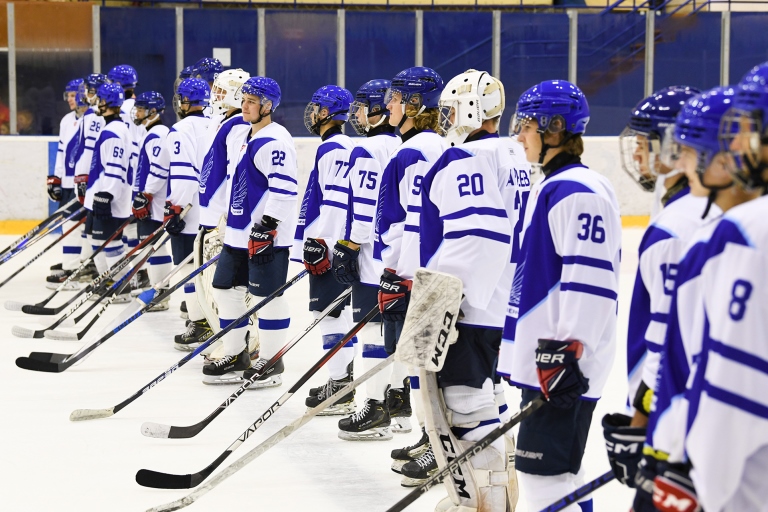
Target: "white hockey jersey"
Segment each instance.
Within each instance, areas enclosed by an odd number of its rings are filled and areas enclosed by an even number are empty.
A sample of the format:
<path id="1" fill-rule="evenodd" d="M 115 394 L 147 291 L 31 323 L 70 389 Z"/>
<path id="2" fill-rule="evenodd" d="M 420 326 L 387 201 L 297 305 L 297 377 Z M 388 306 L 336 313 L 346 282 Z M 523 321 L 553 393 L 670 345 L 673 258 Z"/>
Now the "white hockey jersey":
<path id="1" fill-rule="evenodd" d="M 76 159 L 75 154 L 78 148 L 80 123 L 82 116 L 78 117 L 76 111 L 73 110 L 64 116 L 60 122 L 59 137 L 57 149 L 57 153 L 54 168 L 54 175 L 62 180 L 61 184 L 62 188 L 69 189 L 74 188 L 74 176 Z"/>
<path id="2" fill-rule="evenodd" d="M 372 286 L 378 286 L 384 267 L 381 261 L 373 258 L 374 220 L 383 170 L 393 152 L 401 143 L 400 137 L 393 133 L 384 132 L 364 139 L 353 149 L 350 158 L 350 186 L 351 190 L 347 222 L 348 230 L 344 238 L 360 245 L 360 253 L 358 261 L 361 283 Z"/>
<path id="3" fill-rule="evenodd" d="M 768 213 L 768 197 L 764 196 L 733 208 L 724 215 L 707 245 L 708 260 L 702 269 L 701 284 L 704 294 L 704 317 L 702 347 L 688 391 L 688 430 L 685 448 L 693 467 L 691 474 L 702 508 L 708 511 L 765 510 L 768 503 L 768 489 L 763 481 L 768 466 L 768 400 L 764 389 L 768 379 L 768 345 L 763 338 L 768 329 L 768 289 L 765 285 L 768 274 L 768 230 L 764 221 Z"/>
<path id="4" fill-rule="evenodd" d="M 78 136 L 78 148 L 76 154 L 77 160 L 75 164 L 75 176 L 86 175 L 90 174 L 91 165 L 91 161 L 93 157 L 93 150 L 102 129 L 105 123 L 103 117 L 97 115 L 93 108 L 88 108 L 84 114 L 80 122 L 80 128 Z"/>
<path id="5" fill-rule="evenodd" d="M 132 191 L 128 181 L 128 165 L 130 146 L 130 135 L 126 126 L 120 119 L 114 119 L 103 128 L 94 148 L 84 205 L 89 210 L 93 210 L 93 198 L 96 193 L 103 192 L 112 194 L 111 209 L 113 218 L 128 218 L 131 214 Z"/>
<path id="6" fill-rule="evenodd" d="M 236 114 L 219 125 L 212 142 L 203 160 L 199 182 L 200 224 L 208 228 L 212 228 L 218 225 L 220 217 L 226 214 L 230 196 L 231 186 L 231 178 L 238 163 L 241 152 L 247 143 L 251 127 L 250 123 L 243 120 L 242 114 Z"/>
<path id="7" fill-rule="evenodd" d="M 503 334 L 498 371 L 508 376 L 516 386 L 540 390 L 534 356 L 539 339 L 578 340 L 584 345 L 584 353 L 579 363 L 580 369 L 589 380 L 589 390 L 583 395 L 583 399 L 598 400 L 611 369 L 615 353 L 616 323 L 621 239 L 622 235 L 619 208 L 612 186 L 606 178 L 577 162 L 556 170 L 534 185 L 525 211 L 520 254 L 510 295 L 508 312 Z"/>
<path id="8" fill-rule="evenodd" d="M 374 257 L 382 262 L 384 267 L 394 269 L 395 273 L 401 277 L 411 280 L 420 264 L 419 233 L 421 206 L 421 189 L 423 177 L 441 156 L 448 146 L 444 139 L 431 130 L 426 130 L 407 139 L 393 154 L 383 173 L 376 207 L 374 249 Z"/>
<path id="9" fill-rule="evenodd" d="M 145 192 L 152 194 L 151 213 L 151 219 L 157 221 L 163 221 L 169 169 L 161 164 L 161 154 L 170 129 L 162 124 L 155 124 L 148 129 L 140 144 L 139 156 L 137 160 L 136 174 L 133 186 L 134 193 Z"/>
<path id="10" fill-rule="evenodd" d="M 204 142 L 209 121 L 200 111 L 189 115 L 175 124 L 168 134 L 162 154 L 161 166 L 169 168 L 167 198 L 172 204 L 183 207 L 189 204 L 193 206 L 184 219 L 185 223 L 183 234 L 196 234 L 198 230 L 200 214 L 199 199 L 199 182 L 200 170 L 204 154 L 207 149 L 202 147 Z"/>
<path id="11" fill-rule="evenodd" d="M 121 107 L 120 114 L 121 118 L 127 127 L 131 138 L 131 151 L 129 163 L 129 183 L 133 186 L 135 179 L 138 163 L 139 151 L 141 142 L 146 134 L 146 128 L 142 125 L 136 125 L 131 118 L 131 113 L 135 103 L 135 98 L 129 98 L 124 101 Z M 134 185 L 134 196 L 137 191 Z"/>
<path id="12" fill-rule="evenodd" d="M 276 248 L 291 248 L 297 221 L 296 205 L 298 201 L 297 164 L 296 151 L 291 135 L 282 125 L 272 122 L 257 132 L 240 152 L 235 171 L 232 178 L 232 189 L 227 217 L 227 227 L 223 244 L 233 248 L 247 249 L 252 226 L 256 223 L 260 223 L 264 214 L 280 221 L 277 228 L 277 235 L 274 242 Z"/>
<path id="13" fill-rule="evenodd" d="M 303 243 L 307 238 L 324 239 L 329 249 L 329 258 L 332 257 L 332 248 L 338 240 L 343 238 L 347 230 L 347 214 L 350 190 L 349 164 L 350 154 L 354 146 L 352 140 L 338 129 L 331 129 L 330 135 L 319 146 L 316 153 L 314 167 L 311 171 L 300 209 L 291 257 L 295 261 L 303 261 Z"/>
<path id="14" fill-rule="evenodd" d="M 652 390 L 655 386 L 660 354 L 666 337 L 668 315 L 675 285 L 675 279 L 679 268 L 678 264 L 690 239 L 705 222 L 701 217 L 707 205 L 707 198 L 690 195 L 690 189 L 686 187 L 669 199 L 666 206 L 654 219 L 645 232 L 639 247 L 639 261 L 629 313 L 627 340 L 627 363 L 629 386 L 629 404 L 633 400 L 641 381 Z M 713 205 L 708 214 L 707 220 L 720 215 L 720 209 Z"/>
<path id="15" fill-rule="evenodd" d="M 464 284 L 462 309 L 464 316 L 460 323 L 474 327 L 501 329 L 504 323 L 504 303 L 509 287 L 500 286 L 501 278 L 510 260 L 513 227 L 510 223 L 498 185 L 500 174 L 507 174 L 510 168 L 501 173 L 499 167 L 510 163 L 500 161 L 502 153 L 497 134 L 494 138 L 487 138 L 447 149 L 434 165 L 425 175 L 422 182 L 421 213 L 419 219 L 420 241 L 420 266 L 459 277 Z"/>

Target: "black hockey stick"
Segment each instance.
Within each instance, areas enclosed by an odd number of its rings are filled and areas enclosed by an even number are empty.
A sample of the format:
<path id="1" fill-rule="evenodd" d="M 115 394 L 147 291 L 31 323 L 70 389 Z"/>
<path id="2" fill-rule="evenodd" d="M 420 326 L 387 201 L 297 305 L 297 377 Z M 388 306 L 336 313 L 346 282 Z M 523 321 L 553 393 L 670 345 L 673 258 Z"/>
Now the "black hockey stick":
<path id="1" fill-rule="evenodd" d="M 393 362 L 395 355 L 391 355 L 362 375 L 344 386 L 315 407 L 307 411 L 301 416 L 250 450 L 242 457 L 221 471 L 204 485 L 200 486 L 188 495 L 173 502 L 148 509 L 147 512 L 169 512 L 181 509 L 193 503 L 200 497 L 213 489 L 225 480 L 299 429 L 324 410 L 335 403 L 340 398 L 348 394 Z"/>
<path id="2" fill-rule="evenodd" d="M 4 307 L 9 310 L 14 311 L 21 311 L 24 306 L 30 306 L 43 307 L 55 297 L 59 292 L 63 291 L 70 282 L 78 277 L 78 276 L 93 260 L 114 238 L 121 234 L 123 229 L 133 220 L 131 216 L 97 249 L 73 271 L 71 275 L 63 282 L 58 286 L 52 294 L 42 301 L 36 304 L 29 304 L 16 301 L 6 301 Z"/>
<path id="3" fill-rule="evenodd" d="M 164 292 L 153 300 L 155 289 L 144 291 L 139 297 L 133 309 L 138 305 L 139 310 L 131 315 L 96 341 L 72 354 L 65 354 L 38 352 L 33 352 L 27 357 L 17 358 L 16 365 L 21 368 L 34 371 L 53 373 L 61 373 L 71 366 L 81 361 L 99 346 L 105 342 L 139 317 L 157 302 L 162 300 L 181 287 L 204 268 L 201 267 Z M 126 316 L 124 312 L 121 318 Z"/>
<path id="4" fill-rule="evenodd" d="M 472 446 L 467 450 L 456 456 L 450 462 L 446 467 L 436 473 L 391 507 L 385 512 L 400 512 L 406 508 L 433 487 L 439 484 L 461 464 L 465 464 L 472 458 L 509 430 L 533 413 L 545 403 L 544 399 L 539 396 L 521 408 L 521 410 L 501 425 L 490 432 Z"/>
<path id="5" fill-rule="evenodd" d="M 48 226 L 42 231 L 35 236 L 27 240 L 22 244 L 18 246 L 15 250 L 0 256 L 0 266 L 23 252 L 45 238 L 47 234 L 51 233 L 62 226 L 67 221 L 80 214 L 80 210 L 78 210 L 65 217 L 61 217 Z"/>
<path id="6" fill-rule="evenodd" d="M 361 330 L 364 325 L 380 312 L 377 305 L 331 348 L 288 390 L 274 403 L 229 446 L 224 452 L 205 468 L 197 473 L 184 475 L 177 475 L 142 469 L 137 472 L 136 477 L 137 483 L 145 487 L 171 489 L 192 488 L 200 484 L 261 426 L 267 420 L 274 415 L 285 402 L 289 399 L 328 361 Z"/>
<path id="7" fill-rule="evenodd" d="M 70 234 L 85 222 L 85 217 L 76 222 L 77 223 L 46 247 L 39 253 L 29 260 L 29 261 L 19 268 L 3 281 L 0 284 L 0 288 L 6 284 L 25 269 L 26 269 L 49 250 Z"/>
<path id="8" fill-rule="evenodd" d="M 578 488 L 578 489 L 543 509 L 539 512 L 556 512 L 562 510 L 568 506 L 587 496 L 595 491 L 615 478 L 613 471 L 609 471 L 594 480 Z"/>
<path id="9" fill-rule="evenodd" d="M 28 241 L 49 224 L 57 221 L 60 217 L 66 213 L 66 209 L 70 207 L 78 198 L 74 198 L 66 204 L 58 208 L 55 212 L 35 226 L 29 231 L 0 252 L 0 257 L 4 256 L 9 252 L 13 251 L 20 246 Z"/>
<path id="10" fill-rule="evenodd" d="M 240 396 L 257 380 L 268 371 L 294 346 L 302 339 L 324 318 L 351 294 L 351 288 L 348 288 L 330 304 L 304 330 L 293 338 L 274 355 L 266 364 L 262 370 L 261 374 L 255 374 L 250 378 L 245 380 L 241 386 L 234 392 L 211 413 L 201 421 L 191 426 L 170 426 L 146 421 L 141 427 L 142 434 L 149 437 L 160 438 L 190 438 L 195 436 L 205 428 Z"/>
<path id="11" fill-rule="evenodd" d="M 273 299 L 281 294 L 307 274 L 307 270 L 302 270 L 273 293 L 261 301 L 239 318 L 229 324 L 190 353 L 130 397 L 109 409 L 79 409 L 72 412 L 70 416 L 70 421 L 77 421 L 104 418 L 112 416 L 137 399 L 202 352 L 225 334 L 248 318 L 254 313 Z"/>

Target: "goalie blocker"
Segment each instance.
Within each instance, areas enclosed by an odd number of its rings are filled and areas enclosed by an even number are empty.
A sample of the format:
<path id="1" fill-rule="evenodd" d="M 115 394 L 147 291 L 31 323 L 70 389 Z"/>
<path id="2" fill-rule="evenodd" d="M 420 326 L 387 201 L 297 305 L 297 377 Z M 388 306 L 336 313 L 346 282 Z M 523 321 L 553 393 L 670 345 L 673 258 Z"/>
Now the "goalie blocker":
<path id="1" fill-rule="evenodd" d="M 462 283 L 458 277 L 419 268 L 414 276 L 409 305 L 395 354 L 396 360 L 419 368 L 426 392 L 424 408 L 427 430 L 435 457 L 441 469 L 453 464 L 457 454 L 461 453 L 500 423 L 493 395 L 493 380 L 502 331 L 457 324 L 461 317 Z M 465 464 L 458 464 L 444 482 L 449 496 L 439 504 L 437 510 L 448 512 L 492 511 L 514 509 L 517 499 L 517 486 L 514 467 L 508 458 L 504 439 L 500 438 Z"/>

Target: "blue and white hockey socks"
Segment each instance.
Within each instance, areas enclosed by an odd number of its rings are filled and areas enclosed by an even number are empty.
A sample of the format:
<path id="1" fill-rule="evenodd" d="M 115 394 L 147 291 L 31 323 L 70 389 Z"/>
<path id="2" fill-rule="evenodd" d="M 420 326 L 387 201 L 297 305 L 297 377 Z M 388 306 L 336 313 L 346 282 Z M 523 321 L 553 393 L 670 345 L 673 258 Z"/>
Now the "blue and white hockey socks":
<path id="1" fill-rule="evenodd" d="M 517 473 L 520 485 L 525 491 L 525 500 L 529 510 L 541 510 L 552 504 L 558 498 L 572 493 L 584 484 L 585 467 L 583 463 L 578 474 L 567 473 L 549 476 L 533 475 L 521 472 Z M 592 512 L 593 503 L 592 499 L 588 497 L 577 503 L 561 509 L 566 512 Z"/>
<path id="2" fill-rule="evenodd" d="M 288 302 L 284 295 L 273 299 L 259 310 L 258 324 L 259 340 L 260 345 L 259 356 L 265 359 L 270 359 L 285 345 L 290 324 L 290 312 Z M 262 297 L 256 297 L 257 303 L 264 299 Z"/>
<path id="3" fill-rule="evenodd" d="M 220 289 L 214 288 L 213 295 L 219 310 L 220 326 L 223 329 L 236 319 L 244 315 L 247 311 L 247 307 L 245 303 L 245 294 L 248 292 L 244 286 L 238 286 L 230 289 Z M 246 343 L 245 342 L 248 324 L 248 319 L 246 318 L 222 337 L 223 351 L 223 355 L 238 355 L 244 350 Z"/>
<path id="4" fill-rule="evenodd" d="M 122 257 L 124 253 L 124 245 L 122 240 L 112 240 L 107 245 L 102 252 L 101 252 L 95 256 L 94 260 L 98 273 L 102 274 L 107 270 L 115 265 Z M 118 279 L 127 272 L 130 266 L 126 266 L 126 268 L 117 275 L 113 275 L 112 277 L 113 281 Z M 91 247 L 95 252 L 99 247 L 100 242 L 96 240 L 92 240 Z"/>
<path id="5" fill-rule="evenodd" d="M 122 234 L 122 240 L 129 250 L 137 246 L 139 242 L 137 231 L 137 224 L 134 222 L 125 227 Z"/>
<path id="6" fill-rule="evenodd" d="M 369 322 L 360 330 L 360 338 L 362 341 L 362 346 L 363 370 L 366 372 L 386 358 L 390 355 L 385 350 L 384 340 L 382 330 L 382 326 L 380 322 Z M 388 372 L 384 371 L 379 371 L 366 383 L 367 398 L 381 401 L 385 400 L 385 394 L 389 380 Z M 396 387 L 402 387 L 402 382 L 401 385 Z"/>
<path id="7" fill-rule="evenodd" d="M 169 254 L 167 244 L 164 244 L 148 259 L 148 274 L 150 282 L 153 286 L 162 281 L 172 270 L 172 258 Z"/>
<path id="8" fill-rule="evenodd" d="M 320 322 L 319 326 L 323 341 L 323 349 L 327 351 L 338 343 L 351 328 L 351 307 L 346 306 L 338 318 L 334 318 L 329 315 Z M 334 380 L 341 380 L 347 376 L 347 366 L 353 361 L 355 353 L 354 343 L 356 341 L 354 337 L 330 359 L 327 364 L 330 378 Z M 319 315 L 319 312 L 313 312 L 316 319 Z"/>
<path id="9" fill-rule="evenodd" d="M 63 253 L 62 262 L 62 270 L 73 270 L 79 267 L 81 260 L 82 247 L 81 236 L 84 228 L 81 226 L 67 237 L 64 239 L 62 249 Z M 65 232 L 70 229 L 76 224 L 72 221 L 67 221 L 62 226 L 62 231 Z"/>

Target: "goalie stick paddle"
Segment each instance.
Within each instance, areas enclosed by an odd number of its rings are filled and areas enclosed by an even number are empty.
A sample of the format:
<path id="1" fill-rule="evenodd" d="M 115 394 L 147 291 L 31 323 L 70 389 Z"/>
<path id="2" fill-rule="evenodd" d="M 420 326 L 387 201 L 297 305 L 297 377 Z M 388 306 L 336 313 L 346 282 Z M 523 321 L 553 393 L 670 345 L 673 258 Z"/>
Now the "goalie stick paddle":
<path id="1" fill-rule="evenodd" d="M 60 207 L 47 218 L 42 221 L 7 247 L 0 252 L 0 257 L 4 256 L 9 252 L 13 251 L 20 246 L 36 235 L 37 233 L 50 224 L 59 220 L 62 215 L 66 213 L 66 209 L 72 205 L 78 199 L 74 198 L 66 204 Z"/>
<path id="2" fill-rule="evenodd" d="M 562 510 L 568 506 L 589 495 L 615 478 L 613 471 L 609 471 L 594 480 L 578 488 L 578 489 L 543 509 L 539 512 L 556 512 Z"/>
<path id="3" fill-rule="evenodd" d="M 141 427 L 142 434 L 148 437 L 161 438 L 173 438 L 177 439 L 194 437 L 208 425 L 240 396 L 257 380 L 268 371 L 294 346 L 302 339 L 324 318 L 351 294 L 351 288 L 348 288 L 330 304 L 300 333 L 293 338 L 268 361 L 260 374 L 255 374 L 247 380 L 209 415 L 198 423 L 190 426 L 170 426 L 146 421 Z"/>
<path id="4" fill-rule="evenodd" d="M 6 301 L 4 306 L 7 310 L 16 311 L 21 311 L 24 306 L 32 306 L 43 307 L 55 297 L 59 292 L 63 291 L 70 282 L 77 278 L 82 271 L 88 266 L 99 253 L 103 251 L 108 244 L 118 236 L 122 231 L 134 218 L 129 217 L 109 238 L 86 259 L 82 262 L 79 267 L 72 272 L 46 299 L 36 304 L 28 304 L 16 301 Z"/>
<path id="5" fill-rule="evenodd" d="M 74 354 L 62 354 L 38 352 L 33 352 L 27 357 L 17 358 L 16 365 L 21 368 L 34 371 L 54 373 L 61 373 L 71 366 L 81 361 L 99 346 L 105 342 L 139 317 L 153 305 L 151 298 L 152 289 L 142 293 L 137 299 L 137 303 L 133 308 L 142 308 L 131 315 L 96 341 L 82 348 Z M 182 286 L 198 272 L 202 271 L 202 268 L 196 270 L 156 298 L 157 302 L 163 299 Z M 149 304 L 144 301 L 149 297 Z M 181 268 L 181 264 L 176 268 Z M 145 306 L 141 307 L 142 302 Z M 127 316 L 123 313 L 122 317 Z"/>
<path id="6" fill-rule="evenodd" d="M 461 464 L 465 464 L 472 458 L 513 427 L 532 414 L 546 402 L 539 396 L 521 408 L 521 410 L 504 423 L 490 432 L 469 448 L 451 460 L 447 466 L 436 473 L 391 507 L 385 512 L 400 512 L 406 508 L 433 487 L 437 485 Z"/>
<path id="7" fill-rule="evenodd" d="M 70 421 L 79 421 L 111 417 L 137 399 L 202 352 L 225 334 L 276 297 L 279 296 L 308 273 L 307 269 L 303 270 L 261 301 L 239 318 L 230 323 L 218 333 L 202 344 L 141 389 L 123 401 L 109 409 L 77 409 L 70 414 Z M 162 296 L 155 300 L 161 300 Z"/>
<path id="8" fill-rule="evenodd" d="M 177 475 L 142 469 L 137 472 L 136 478 L 137 484 L 147 487 L 170 489 L 191 488 L 200 484 L 262 425 L 280 409 L 314 374 L 360 331 L 365 324 L 378 314 L 379 310 L 377 305 L 325 354 L 287 391 L 273 404 L 230 445 L 224 452 L 205 468 L 197 473 L 184 475 Z"/>
<path id="9" fill-rule="evenodd" d="M 251 462 L 285 439 L 343 396 L 351 392 L 393 362 L 395 355 L 391 355 L 368 371 L 343 387 L 315 407 L 307 411 L 303 415 L 284 427 L 252 449 L 239 459 L 220 472 L 208 482 L 188 495 L 173 502 L 148 509 L 146 512 L 169 512 L 181 509 L 193 503 L 199 498 L 204 495 Z"/>

